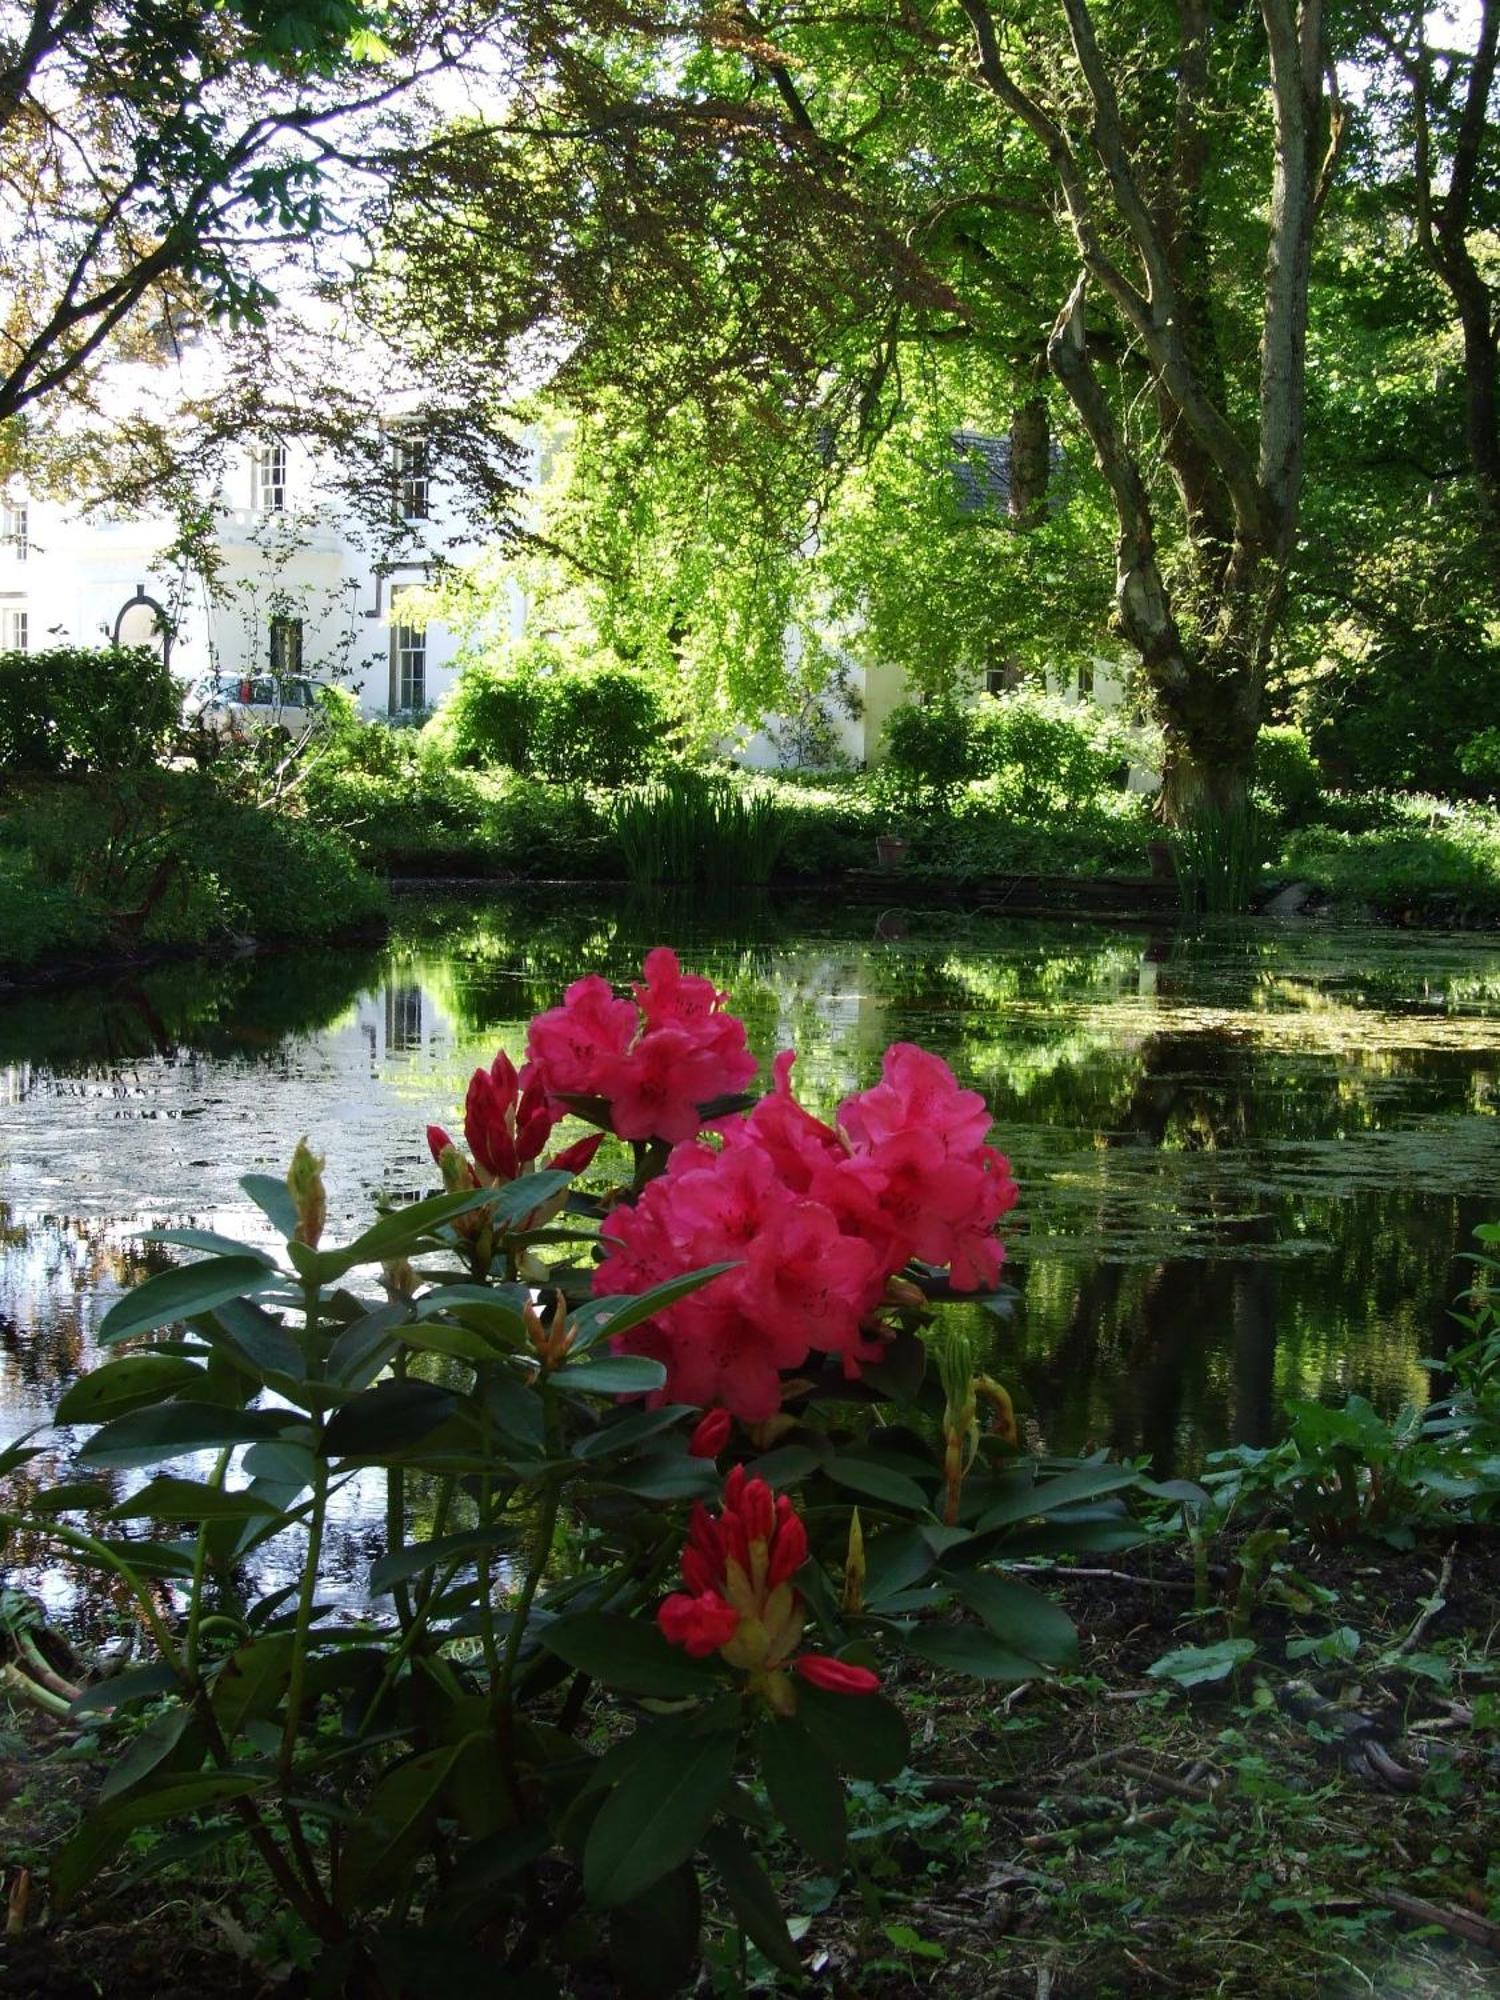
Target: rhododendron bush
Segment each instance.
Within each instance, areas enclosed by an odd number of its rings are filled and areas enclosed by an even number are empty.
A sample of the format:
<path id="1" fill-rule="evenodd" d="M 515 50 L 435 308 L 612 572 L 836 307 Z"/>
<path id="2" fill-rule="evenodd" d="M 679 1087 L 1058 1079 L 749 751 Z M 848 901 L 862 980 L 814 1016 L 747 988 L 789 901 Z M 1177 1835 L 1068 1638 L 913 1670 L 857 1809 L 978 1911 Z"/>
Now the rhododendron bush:
<path id="1" fill-rule="evenodd" d="M 112 1305 L 99 1337 L 128 1350 L 70 1388 L 56 1414 L 75 1444 L 80 1477 L 27 1525 L 134 1597 L 151 1655 L 81 1700 L 134 1745 L 50 1875 L 63 1907 L 151 1827 L 189 1822 L 210 1865 L 264 1869 L 293 1921 L 350 1992 L 416 1993 L 436 1952 L 447 1978 L 510 1976 L 556 1992 L 592 1954 L 630 1991 L 674 1991 L 696 1964 L 697 1912 L 737 1927 L 789 1976 L 800 1964 L 756 1849 L 776 1823 L 826 1872 L 848 1865 L 842 1781 L 894 1779 L 911 1757 L 900 1687 L 937 1669 L 1001 1682 L 1048 1675 L 1072 1659 L 1072 1626 L 1011 1567 L 1019 1556 L 1128 1532 L 1119 1511 L 1129 1469 L 1028 1458 L 990 1352 L 1013 1181 L 982 1098 L 916 1045 L 887 1048 L 877 1078 L 822 1119 L 798 1100 L 792 1051 L 775 1056 L 767 1091 L 728 997 L 661 947 L 626 993 L 590 973 L 532 1022 L 519 1063 L 504 1049 L 469 1084 L 460 1137 L 428 1127 L 443 1192 L 388 1209 L 349 1244 L 329 1246 L 320 1160 L 304 1143 L 284 1180 L 248 1175 L 263 1242 L 179 1229 L 157 1238 L 185 1257 Z M 354 1611 L 325 1575 L 325 1527 L 343 1489 L 372 1478 L 384 1486 L 386 1534 Z M 265 1544 L 296 1582 L 258 1592 Z M 0 1470 L 48 1447 L 22 1441 Z"/>

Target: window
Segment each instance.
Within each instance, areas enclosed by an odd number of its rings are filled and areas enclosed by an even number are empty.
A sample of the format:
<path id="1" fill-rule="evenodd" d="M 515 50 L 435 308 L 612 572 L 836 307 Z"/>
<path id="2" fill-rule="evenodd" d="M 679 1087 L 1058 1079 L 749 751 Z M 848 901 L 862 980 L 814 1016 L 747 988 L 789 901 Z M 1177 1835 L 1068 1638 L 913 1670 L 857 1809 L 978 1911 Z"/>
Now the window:
<path id="1" fill-rule="evenodd" d="M 270 669 L 273 676 L 282 680 L 301 674 L 303 663 L 303 621 L 299 618 L 277 615 L 270 618 Z"/>
<path id="2" fill-rule="evenodd" d="M 285 511 L 287 488 L 287 447 L 282 443 L 268 442 L 260 446 L 254 454 L 254 477 L 253 504 L 258 511 L 267 513 Z"/>
<path id="3" fill-rule="evenodd" d="M 429 518 L 429 496 L 430 474 L 429 451 L 425 439 L 409 439 L 396 441 L 394 452 L 398 514 L 402 520 L 424 520 Z"/>
<path id="4" fill-rule="evenodd" d="M 0 549 L 7 551 L 18 561 L 26 561 L 29 549 L 29 510 L 25 504 L 12 505 L 8 504 L 0 508 Z"/>
<path id="5" fill-rule="evenodd" d="M 416 985 L 391 985 L 386 987 L 384 996 L 385 1010 L 386 1045 L 389 1052 L 407 1051 L 420 1048 L 422 1044 L 422 989 Z"/>
<path id="6" fill-rule="evenodd" d="M 0 608 L 0 651 L 24 652 L 28 650 L 28 613 L 26 609 L 11 607 Z"/>
<path id="7" fill-rule="evenodd" d="M 1095 664 L 1091 659 L 1079 665 L 1078 674 L 1078 694 L 1080 699 L 1088 699 L 1093 696 L 1095 689 Z"/>
<path id="8" fill-rule="evenodd" d="M 427 641 L 425 627 L 402 623 L 395 625 L 393 637 L 392 712 L 419 710 L 426 706 L 426 663 Z"/>
<path id="9" fill-rule="evenodd" d="M 1024 673 L 1019 661 L 1011 659 L 999 666 L 987 669 L 985 679 L 986 694 L 996 697 L 1014 691 L 1023 685 Z"/>

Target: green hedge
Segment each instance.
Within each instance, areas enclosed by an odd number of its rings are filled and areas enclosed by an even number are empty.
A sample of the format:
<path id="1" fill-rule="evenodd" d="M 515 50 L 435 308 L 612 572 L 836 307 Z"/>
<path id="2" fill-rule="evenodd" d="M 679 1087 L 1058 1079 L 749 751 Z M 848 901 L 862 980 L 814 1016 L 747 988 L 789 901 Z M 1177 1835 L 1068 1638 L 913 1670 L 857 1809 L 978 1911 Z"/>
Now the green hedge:
<path id="1" fill-rule="evenodd" d="M 551 675 L 507 673 L 479 663 L 464 669 L 441 718 L 457 761 L 466 766 L 504 765 L 517 772 L 565 782 L 611 784 L 627 781 L 662 762 L 672 722 L 653 682 L 620 666 L 560 672 Z"/>
<path id="2" fill-rule="evenodd" d="M 0 652 L 0 773 L 56 777 L 138 769 L 155 763 L 180 721 L 181 690 L 158 656 L 149 649 L 55 647 L 34 652 Z"/>

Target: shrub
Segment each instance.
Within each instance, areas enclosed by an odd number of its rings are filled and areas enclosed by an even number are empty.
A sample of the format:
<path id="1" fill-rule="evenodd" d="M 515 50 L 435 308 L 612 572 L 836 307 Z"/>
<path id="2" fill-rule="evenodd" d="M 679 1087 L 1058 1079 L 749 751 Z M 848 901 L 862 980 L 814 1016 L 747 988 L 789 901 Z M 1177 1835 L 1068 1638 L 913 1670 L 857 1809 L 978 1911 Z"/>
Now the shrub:
<path id="1" fill-rule="evenodd" d="M 65 1391 L 56 1421 L 79 1428 L 78 1470 L 31 1511 L 0 1516 L 119 1590 L 154 1653 L 87 1698 L 111 1765 L 99 1798 L 48 1868 L 54 1910 L 76 1905 L 121 1861 L 135 1883 L 188 1854 L 273 1902 L 317 1991 L 419 1993 L 500 1965 L 506 1990 L 674 1993 L 694 1980 L 705 1885 L 748 1944 L 800 1982 L 800 1956 L 755 1846 L 784 1833 L 814 1867 L 838 1874 L 850 1858 L 846 1781 L 890 1782 L 913 1754 L 903 1716 L 878 1685 L 891 1660 L 995 1682 L 1032 1680 L 1078 1657 L 1072 1623 L 1015 1565 L 1119 1541 L 1130 1468 L 1024 1456 L 1005 1389 L 983 1372 L 970 1313 L 947 1325 L 919 1291 L 988 1292 L 1002 1264 L 994 1229 L 1016 1192 L 975 1098 L 934 1058 L 908 1045 L 887 1051 L 881 1082 L 844 1104 L 845 1140 L 798 1109 L 786 1078 L 722 1148 L 666 1146 L 734 1107 L 755 1063 L 721 998 L 662 949 L 647 957 L 639 1007 L 591 977 L 530 1026 L 528 1089 L 502 1056 L 470 1082 L 463 1144 L 429 1133 L 447 1192 L 388 1210 L 350 1242 L 329 1242 L 322 1162 L 299 1144 L 285 1179 L 257 1172 L 242 1184 L 263 1217 L 254 1245 L 183 1229 L 156 1238 L 190 1255 L 116 1299 L 97 1330 L 107 1360 Z M 385 1534 L 357 1620 L 330 1615 L 328 1586 L 345 1559 L 324 1534 L 351 1476 L 383 1486 Z M 634 1147 L 635 1181 L 612 1206 L 593 1270 L 579 1260 L 580 1224 L 598 1205 L 570 1194 L 598 1139 L 552 1150 L 564 1103 Z M 7 1685 L 56 1716 L 74 1694 L 38 1654 Z M 900 1198 L 874 1200 L 866 1163 L 889 1160 Z M 0 1458 L 3 1474 L 38 1454 L 25 1438 Z M 801 1198 L 814 1170 L 839 1207 Z M 156 1473 L 120 1498 L 119 1467 Z M 524 1261 L 544 1306 L 509 1278 Z"/>
<path id="2" fill-rule="evenodd" d="M 57 647 L 40 651 L 0 653 L 0 772 L 56 777 L 142 768 L 155 762 L 180 720 L 181 688 L 152 649 Z"/>
<path id="3" fill-rule="evenodd" d="M 1255 746 L 1252 783 L 1261 805 L 1287 826 L 1304 825 L 1317 815 L 1323 796 L 1321 775 L 1306 735 L 1294 725 L 1272 725 L 1262 728 Z"/>
<path id="4" fill-rule="evenodd" d="M 537 682 L 533 676 L 502 672 L 482 662 L 464 667 L 438 721 L 446 732 L 456 763 L 466 766 L 502 764 L 522 773 L 531 772 L 538 705 Z"/>
<path id="5" fill-rule="evenodd" d="M 969 713 L 956 703 L 936 701 L 925 704 L 905 703 L 891 710 L 884 727 L 888 769 L 912 786 L 951 790 L 973 775 L 974 755 Z"/>
<path id="6" fill-rule="evenodd" d="M 464 669 L 440 723 L 460 765 L 505 765 L 520 773 L 569 782 L 615 784 L 659 764 L 671 723 L 658 691 L 647 677 L 620 666 L 543 674 L 505 672 L 482 662 Z"/>
<path id="7" fill-rule="evenodd" d="M 1136 749 L 1129 731 L 1115 712 L 1067 700 L 1036 689 L 1021 689 L 980 705 L 971 714 L 972 764 L 976 775 L 998 779 L 1009 808 L 1020 818 L 1037 818 L 1061 808 L 1080 806 L 1124 788 Z"/>

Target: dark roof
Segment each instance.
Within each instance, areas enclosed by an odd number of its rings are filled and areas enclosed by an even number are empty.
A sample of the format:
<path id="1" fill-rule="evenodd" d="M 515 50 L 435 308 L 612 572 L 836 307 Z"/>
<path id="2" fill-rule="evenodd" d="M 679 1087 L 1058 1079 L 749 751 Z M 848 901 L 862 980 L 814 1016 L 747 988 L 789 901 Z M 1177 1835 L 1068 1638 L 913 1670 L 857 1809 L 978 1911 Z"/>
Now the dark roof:
<path id="1" fill-rule="evenodd" d="M 1008 511 L 1011 486 L 1011 445 L 1009 437 L 963 430 L 952 433 L 952 444 L 956 455 L 952 468 L 957 504 L 961 513 L 1004 513 Z"/>

